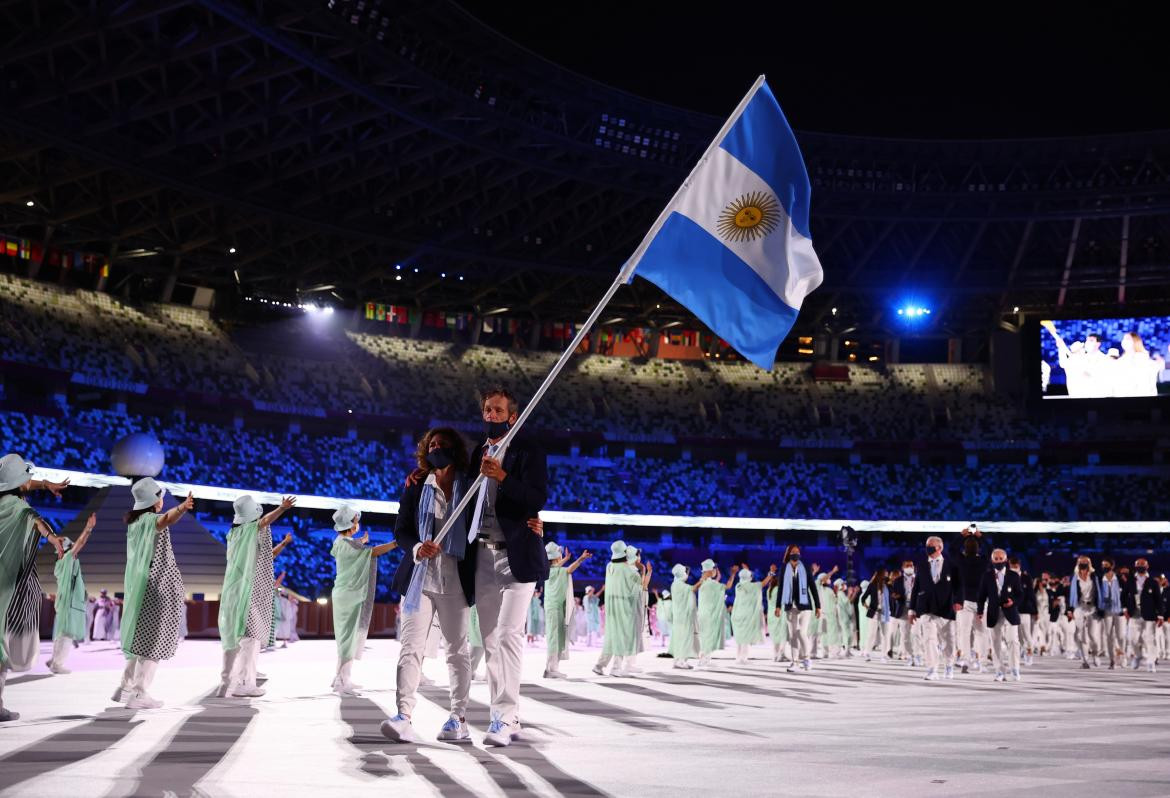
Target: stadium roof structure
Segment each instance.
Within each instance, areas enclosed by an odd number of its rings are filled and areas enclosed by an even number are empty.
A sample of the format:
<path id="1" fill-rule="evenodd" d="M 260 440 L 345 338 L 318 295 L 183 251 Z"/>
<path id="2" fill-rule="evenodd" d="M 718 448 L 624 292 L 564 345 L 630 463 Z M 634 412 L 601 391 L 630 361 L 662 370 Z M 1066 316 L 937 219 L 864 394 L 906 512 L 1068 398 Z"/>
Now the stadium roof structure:
<path id="1" fill-rule="evenodd" d="M 495 308 L 547 320 L 579 321 L 629 255 L 723 120 L 629 95 L 550 64 L 483 25 L 449 0 L 210 0 L 114 4 L 17 0 L 0 7 L 0 92 L 7 117 L 0 133 L 0 227 L 10 235 L 103 253 L 113 262 L 111 290 L 131 279 L 167 297 L 176 282 L 288 297 L 330 291 L 350 306 L 370 301 L 483 314 Z M 887 326 L 903 291 L 932 296 L 936 329 L 958 335 L 990 329 L 1011 309 L 1089 312 L 1164 310 L 1170 282 L 1170 132 L 1055 139 L 976 141 L 891 140 L 798 132 L 814 186 L 812 232 L 827 277 L 798 320 L 796 332 Z M 639 281 L 619 292 L 612 309 L 629 324 L 663 325 L 691 317 L 650 285 Z"/>

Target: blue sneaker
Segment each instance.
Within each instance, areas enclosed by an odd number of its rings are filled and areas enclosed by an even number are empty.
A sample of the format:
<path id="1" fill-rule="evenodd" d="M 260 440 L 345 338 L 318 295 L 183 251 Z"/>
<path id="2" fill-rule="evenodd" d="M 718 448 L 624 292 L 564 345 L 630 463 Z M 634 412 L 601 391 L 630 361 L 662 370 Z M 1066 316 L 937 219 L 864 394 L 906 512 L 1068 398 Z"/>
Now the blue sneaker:
<path id="1" fill-rule="evenodd" d="M 498 747 L 507 747 L 520 734 L 520 723 L 507 724 L 497 715 L 493 714 L 492 719 L 484 739 L 485 744 Z"/>
<path id="2" fill-rule="evenodd" d="M 438 741 L 453 742 L 461 742 L 470 740 L 470 736 L 466 722 L 457 716 L 452 714 L 442 728 L 437 736 Z"/>
<path id="3" fill-rule="evenodd" d="M 409 717 L 399 713 L 381 723 L 380 729 L 383 735 L 393 742 L 408 743 L 418 741 L 415 734 Z"/>

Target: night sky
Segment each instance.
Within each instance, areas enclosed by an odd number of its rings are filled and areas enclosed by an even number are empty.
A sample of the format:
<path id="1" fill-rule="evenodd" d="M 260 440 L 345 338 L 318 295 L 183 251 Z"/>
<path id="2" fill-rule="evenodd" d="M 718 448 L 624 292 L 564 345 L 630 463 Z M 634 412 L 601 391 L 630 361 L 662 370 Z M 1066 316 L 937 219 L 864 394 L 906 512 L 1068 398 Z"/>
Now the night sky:
<path id="1" fill-rule="evenodd" d="M 1149 8 L 1108 2 L 1076 10 L 1049 5 L 1042 11 L 1020 11 L 1032 4 L 936 4 L 918 13 L 879 3 L 861 11 L 851 4 L 685 3 L 657 4 L 617 3 L 568 4 L 464 0 L 460 4 L 479 19 L 525 47 L 558 64 L 605 83 L 659 101 L 722 116 L 730 112 L 758 73 L 764 72 L 793 126 L 805 130 L 864 135 L 963 138 L 1070 135 L 1170 128 L 1168 27 L 1153 20 Z"/>

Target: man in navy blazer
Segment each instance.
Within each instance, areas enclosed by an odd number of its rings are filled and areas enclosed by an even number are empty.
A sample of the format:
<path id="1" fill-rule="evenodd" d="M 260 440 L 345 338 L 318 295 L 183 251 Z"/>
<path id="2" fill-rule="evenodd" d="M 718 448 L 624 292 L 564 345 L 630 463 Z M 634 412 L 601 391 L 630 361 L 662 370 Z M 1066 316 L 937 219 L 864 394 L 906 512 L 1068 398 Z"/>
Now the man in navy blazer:
<path id="1" fill-rule="evenodd" d="M 996 671 L 995 680 L 1001 682 L 1006 680 L 1003 655 L 1006 646 L 1011 677 L 1016 681 L 1020 681 L 1020 639 L 1019 635 L 1020 617 L 1020 606 L 1023 600 L 1023 587 L 1019 574 L 1007 568 L 1007 555 L 1003 549 L 994 549 L 991 556 L 991 569 L 983 574 L 977 593 L 977 614 L 981 620 L 985 619 L 987 628 L 990 633 L 992 657 Z"/>
<path id="2" fill-rule="evenodd" d="M 502 440 L 518 418 L 519 406 L 514 396 L 505 389 L 497 388 L 486 391 L 481 405 L 486 441 L 471 451 L 468 484 L 480 473 L 486 478 L 471 505 L 467 552 L 459 565 L 461 577 L 472 577 L 476 607 L 484 646 L 492 720 L 484 740 L 488 745 L 507 746 L 519 735 L 519 696 L 526 616 L 538 581 L 548 578 L 549 564 L 541 532 L 530 529 L 527 522 L 543 508 L 547 498 L 547 468 L 545 452 L 534 442 L 517 436 L 502 449 Z"/>
<path id="3" fill-rule="evenodd" d="M 1130 635 L 1133 642 L 1134 668 L 1144 665 L 1150 673 L 1156 672 L 1157 649 L 1155 639 L 1156 629 L 1164 623 L 1167 606 L 1167 598 L 1161 590 L 1157 579 L 1149 573 L 1148 561 L 1142 557 L 1135 561 L 1134 573 L 1129 581 L 1123 594 L 1124 611 L 1131 627 Z"/>
<path id="4" fill-rule="evenodd" d="M 927 556 L 916 568 L 917 574 L 911 605 L 914 624 L 924 624 L 923 643 L 927 669 L 925 680 L 938 680 L 939 645 L 941 642 L 945 678 L 952 679 L 955 656 L 955 624 L 956 612 L 962 609 L 964 592 L 960 570 L 955 564 L 944 556 L 942 538 L 933 535 L 926 540 Z"/>

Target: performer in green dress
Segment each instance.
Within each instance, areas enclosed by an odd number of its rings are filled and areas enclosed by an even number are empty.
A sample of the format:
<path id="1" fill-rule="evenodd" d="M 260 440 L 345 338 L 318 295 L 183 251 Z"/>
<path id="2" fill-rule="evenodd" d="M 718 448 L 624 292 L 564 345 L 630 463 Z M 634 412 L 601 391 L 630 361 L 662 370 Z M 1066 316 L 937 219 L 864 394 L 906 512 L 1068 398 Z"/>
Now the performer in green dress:
<path id="1" fill-rule="evenodd" d="M 673 667 L 681 669 L 690 669 L 694 667 L 687 662 L 698 655 L 698 635 L 696 601 L 695 595 L 701 583 L 689 584 L 687 580 L 688 570 L 685 565 L 677 564 L 672 569 L 673 581 L 671 587 L 669 604 L 671 633 L 668 651 L 673 659 Z"/>
<path id="2" fill-rule="evenodd" d="M 377 575 L 376 558 L 394 549 L 397 544 L 393 542 L 367 548 L 368 533 L 356 539 L 360 526 L 360 513 L 346 504 L 333 513 L 334 529 L 338 534 L 333 543 L 331 553 L 336 562 L 337 573 L 331 596 L 334 630 L 338 653 L 338 665 L 331 689 L 340 695 L 355 695 L 359 686 L 351 680 L 353 660 L 360 659 L 371 619 Z"/>
<path id="3" fill-rule="evenodd" d="M 637 653 L 637 614 L 641 593 L 650 578 L 647 574 L 641 577 L 627 558 L 628 548 L 624 542 L 619 540 L 611 544 L 611 560 L 606 568 L 605 595 L 605 623 L 601 655 L 593 669 L 595 674 L 604 675 L 606 666 L 614 659 L 610 676 L 629 676 L 628 663 Z"/>
<path id="4" fill-rule="evenodd" d="M 719 581 L 720 573 L 713 560 L 707 559 L 702 564 L 703 573 L 698 590 L 698 613 L 697 617 L 700 647 L 699 668 L 709 667 L 713 652 L 723 649 L 725 642 L 725 627 L 728 616 L 725 603 L 725 595 L 738 571 L 739 566 L 732 566 L 731 573 L 726 584 Z"/>
<path id="5" fill-rule="evenodd" d="M 738 581 L 736 585 L 732 615 L 733 630 L 737 649 L 737 662 L 742 664 L 747 662 L 752 645 L 762 642 L 762 584 L 754 581 L 751 569 L 744 566 L 738 573 Z"/>
<path id="6" fill-rule="evenodd" d="M 57 496 L 68 483 L 55 483 L 32 479 L 33 466 L 17 454 L 6 454 L 0 461 L 0 722 L 18 719 L 20 714 L 4 708 L 3 697 L 4 684 L 9 671 L 27 671 L 32 667 L 39 646 L 39 626 L 42 595 L 35 563 L 37 548 L 42 537 L 46 538 L 55 548 L 59 557 L 64 553 L 63 542 L 22 497 L 32 489 L 47 489 Z"/>
<path id="7" fill-rule="evenodd" d="M 567 634 L 575 606 L 572 575 L 584 561 L 593 555 L 586 549 L 577 560 L 566 566 L 571 556 L 567 549 L 563 551 L 556 542 L 549 542 L 545 548 L 550 564 L 550 572 L 544 588 L 544 600 L 547 654 L 544 678 L 567 678 L 559 669 L 560 660 L 568 659 L 568 647 Z"/>
<path id="8" fill-rule="evenodd" d="M 780 584 L 777 565 L 772 565 L 768 575 L 763 583 L 763 588 L 766 592 L 767 600 L 767 607 L 768 633 L 773 649 L 773 662 L 779 662 L 785 659 L 792 660 L 791 647 L 787 622 L 787 614 L 777 609 L 780 593 Z"/>
<path id="9" fill-rule="evenodd" d="M 86 639 L 86 624 L 87 596 L 79 558 L 96 524 L 96 515 L 91 513 L 76 543 L 67 538 L 63 538 L 64 552 L 59 557 L 54 567 L 54 573 L 57 584 L 53 638 L 53 651 L 51 659 L 45 664 L 53 674 L 67 674 L 71 672 L 66 666 L 66 661 L 75 646 Z"/>
<path id="10" fill-rule="evenodd" d="M 217 697 L 260 697 L 266 692 L 257 685 L 257 660 L 260 649 L 268 644 L 272 636 L 276 593 L 273 575 L 273 560 L 293 540 L 290 533 L 275 548 L 272 543 L 271 527 L 284 513 L 295 505 L 295 498 L 286 495 L 278 507 L 266 515 L 252 496 L 244 495 L 233 500 L 234 518 L 227 537 L 227 563 L 220 598 L 218 624 L 223 652 L 223 664 Z"/>

